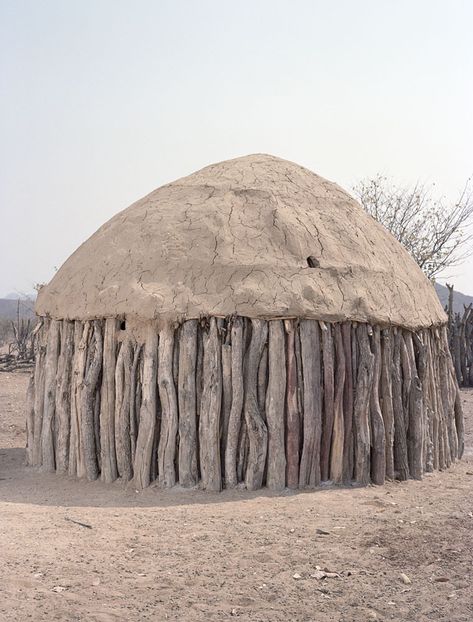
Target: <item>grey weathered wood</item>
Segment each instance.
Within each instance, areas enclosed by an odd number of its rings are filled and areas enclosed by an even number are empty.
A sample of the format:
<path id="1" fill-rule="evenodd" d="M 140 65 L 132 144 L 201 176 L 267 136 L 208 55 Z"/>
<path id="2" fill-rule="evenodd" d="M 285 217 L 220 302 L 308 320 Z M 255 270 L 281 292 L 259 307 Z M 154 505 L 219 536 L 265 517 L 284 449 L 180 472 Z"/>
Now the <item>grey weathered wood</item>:
<path id="1" fill-rule="evenodd" d="M 263 349 L 258 371 L 258 384 L 257 388 L 258 400 L 258 405 L 262 418 L 266 423 L 266 396 L 268 381 L 268 348 L 266 344 Z"/>
<path id="2" fill-rule="evenodd" d="M 195 486 L 198 481 L 197 458 L 197 428 L 196 405 L 196 373 L 198 320 L 188 320 L 182 324 L 180 336 L 178 384 L 179 426 L 179 482 L 181 486 L 188 487 Z"/>
<path id="3" fill-rule="evenodd" d="M 115 432 L 118 475 L 125 481 L 131 480 L 133 476 L 133 469 L 131 445 L 130 424 L 131 386 L 131 377 L 133 361 L 133 344 L 131 338 L 125 338 L 122 344 L 120 351 L 123 367 L 123 371 L 120 378 L 122 383 L 121 399 L 116 401 L 116 415 L 115 422 L 116 428 Z"/>
<path id="4" fill-rule="evenodd" d="M 323 360 L 323 410 L 322 427 L 321 450 L 321 479 L 324 481 L 329 479 L 330 455 L 334 418 L 334 351 L 332 329 L 332 325 L 324 322 L 319 322 L 321 329 L 321 336 Z"/>
<path id="5" fill-rule="evenodd" d="M 174 384 L 173 367 L 174 341 L 174 327 L 168 324 L 159 332 L 158 365 L 158 383 L 161 408 L 161 428 L 158 447 L 158 475 L 159 483 L 165 487 L 173 487 L 176 481 L 175 461 L 176 457 L 176 440 L 178 428 L 178 409 L 176 389 Z"/>
<path id="6" fill-rule="evenodd" d="M 379 390 L 381 379 L 382 356 L 381 347 L 380 329 L 377 325 L 373 327 L 372 347 L 372 351 L 374 355 L 373 380 L 370 400 L 371 446 L 372 444 L 371 457 L 371 478 L 373 483 L 379 485 L 384 484 L 386 475 L 386 440 L 384 422 L 380 403 Z"/>
<path id="7" fill-rule="evenodd" d="M 101 479 L 107 483 L 113 482 L 117 478 L 118 474 L 115 441 L 115 375 L 117 340 L 117 320 L 114 318 L 107 318 L 105 322 L 103 348 L 103 369 L 101 391 L 100 432 L 101 458 Z"/>
<path id="8" fill-rule="evenodd" d="M 419 378 L 416 374 L 412 380 L 410 396 L 410 420 L 408 442 L 408 449 L 409 471 L 411 476 L 415 479 L 422 479 L 423 469 L 423 439 L 422 386 Z"/>
<path id="9" fill-rule="evenodd" d="M 150 323 L 147 329 L 146 338 L 144 346 L 143 357 L 142 394 L 140 412 L 140 417 L 134 465 L 134 485 L 139 489 L 149 486 L 151 479 L 151 463 L 156 424 L 157 402 L 157 372 L 158 350 L 158 334 L 155 325 Z"/>
<path id="10" fill-rule="evenodd" d="M 285 335 L 283 322 L 279 320 L 268 321 L 268 382 L 266 394 L 266 419 L 268 435 L 267 471 L 266 484 L 269 489 L 281 490 L 285 487 L 286 475 L 285 432 L 285 411 L 286 377 Z"/>
<path id="11" fill-rule="evenodd" d="M 286 459 L 287 463 L 286 472 L 286 482 L 288 487 L 294 489 L 299 486 L 300 446 L 300 414 L 297 387 L 298 378 L 295 346 L 296 338 L 296 325 L 294 320 L 285 320 L 284 324 L 286 333 L 286 362 L 287 368 L 286 381 L 287 385 L 286 392 Z M 307 455 L 308 469 L 310 468 L 310 464 L 311 456 Z"/>
<path id="12" fill-rule="evenodd" d="M 87 367 L 87 363 L 88 347 L 91 323 L 87 321 L 83 323 L 76 322 L 75 329 L 75 338 L 73 369 L 73 376 L 71 390 L 71 428 L 70 443 L 69 466 L 69 475 L 81 477 L 85 476 L 85 468 L 81 438 L 82 416 L 82 401 L 81 396 L 83 388 L 83 382 Z"/>
<path id="13" fill-rule="evenodd" d="M 233 320 L 231 331 L 231 365 L 232 393 L 231 406 L 228 423 L 225 452 L 225 483 L 227 488 L 234 487 L 238 483 L 237 474 L 237 455 L 242 418 L 244 386 L 243 377 L 243 322 L 242 318 L 237 316 Z"/>
<path id="14" fill-rule="evenodd" d="M 33 463 L 33 452 L 34 430 L 34 372 L 30 374 L 26 398 L 26 435 L 27 439 L 26 446 L 26 464 L 31 466 Z"/>
<path id="15" fill-rule="evenodd" d="M 263 350 L 267 337 L 268 329 L 266 320 L 251 319 L 252 333 L 248 353 L 248 358 L 245 371 L 245 382 L 244 411 L 249 441 L 248 463 L 245 478 L 245 483 L 248 490 L 255 490 L 262 486 L 267 453 L 267 428 L 258 406 L 257 384 L 258 380 L 258 370 Z"/>
<path id="16" fill-rule="evenodd" d="M 344 415 L 343 404 L 346 370 L 345 355 L 341 327 L 338 323 L 333 325 L 333 333 L 335 349 L 335 356 L 336 364 L 334 373 L 335 383 L 334 412 L 334 416 L 330 458 L 330 478 L 333 482 L 338 483 L 342 481 L 343 477 L 344 435 Z"/>
<path id="17" fill-rule="evenodd" d="M 140 358 L 142 345 L 135 342 L 133 350 L 133 359 L 130 377 L 130 424 L 129 422 L 130 432 L 131 460 L 133 465 L 134 463 L 136 451 L 136 445 L 138 430 L 138 422 L 139 408 L 140 406 L 137 399 L 138 388 L 141 387 L 140 376 Z"/>
<path id="18" fill-rule="evenodd" d="M 365 485 L 369 483 L 370 479 L 370 427 L 369 423 L 370 403 L 370 398 L 373 379 L 374 357 L 370 349 L 367 324 L 359 324 L 357 328 L 357 338 L 359 346 L 358 369 L 354 410 L 355 444 L 355 480 L 360 484 Z"/>
<path id="19" fill-rule="evenodd" d="M 33 466 L 41 466 L 42 454 L 41 444 L 44 403 L 45 381 L 45 368 L 44 363 L 45 359 L 50 319 L 44 318 L 41 327 L 36 334 L 35 345 L 35 374 L 34 417 L 34 427 L 32 456 Z"/>
<path id="20" fill-rule="evenodd" d="M 343 481 L 347 482 L 351 481 L 353 477 L 354 458 L 353 421 L 354 395 L 353 390 L 353 375 L 352 364 L 351 341 L 351 322 L 344 322 L 342 325 L 342 335 L 345 360 L 345 377 L 343 401 L 344 430 L 343 467 Z"/>
<path id="21" fill-rule="evenodd" d="M 316 320 L 301 320 L 299 325 L 301 349 L 303 388 L 303 440 L 298 483 L 300 488 L 319 486 L 321 477 L 320 462 L 320 450 L 322 426 L 322 390 L 321 367 L 320 332 L 319 325 Z"/>
<path id="22" fill-rule="evenodd" d="M 222 477 L 225 482 L 225 457 L 226 443 L 228 432 L 228 427 L 231 409 L 232 397 L 232 378 L 231 374 L 232 358 L 232 348 L 229 341 L 230 340 L 231 330 L 230 326 L 227 326 L 228 332 L 226 332 L 225 341 L 222 345 L 222 403 L 221 420 L 220 443 L 220 452 L 222 463 Z"/>
<path id="23" fill-rule="evenodd" d="M 90 346 L 92 350 L 92 360 L 85 374 L 81 394 L 81 414 L 82 420 L 80 429 L 85 475 L 89 481 L 97 479 L 99 472 L 99 467 L 97 459 L 97 454 L 95 428 L 94 418 L 95 412 L 95 397 L 99 378 L 102 366 L 103 348 L 103 340 L 99 321 L 94 321 L 93 326 L 93 339 Z"/>
<path id="24" fill-rule="evenodd" d="M 62 324 L 60 353 L 58 362 L 56 396 L 56 410 L 57 432 L 56 455 L 56 470 L 60 473 L 64 473 L 68 472 L 69 452 L 70 427 L 72 367 L 74 352 L 74 322 L 67 320 L 63 320 Z"/>
<path id="25" fill-rule="evenodd" d="M 407 440 L 403 396 L 401 362 L 401 345 L 402 335 L 399 329 L 394 329 L 393 358 L 393 369 L 392 380 L 393 402 L 394 428 L 394 446 L 393 450 L 394 456 L 394 466 L 398 479 L 404 480 L 408 479 L 409 475 L 407 448 Z"/>
<path id="26" fill-rule="evenodd" d="M 222 393 L 221 344 L 216 319 L 211 317 L 209 331 L 203 338 L 203 385 L 200 410 L 199 432 L 201 477 L 203 489 L 211 491 L 220 491 L 222 486 L 220 451 L 220 424 Z"/>

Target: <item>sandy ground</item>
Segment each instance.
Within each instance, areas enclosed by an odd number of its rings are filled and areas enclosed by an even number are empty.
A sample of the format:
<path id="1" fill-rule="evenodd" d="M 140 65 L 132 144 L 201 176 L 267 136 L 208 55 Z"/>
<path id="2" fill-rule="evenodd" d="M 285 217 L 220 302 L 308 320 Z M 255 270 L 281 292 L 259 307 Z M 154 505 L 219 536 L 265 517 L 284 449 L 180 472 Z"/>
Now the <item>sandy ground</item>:
<path id="1" fill-rule="evenodd" d="M 167 493 L 152 487 L 140 494 L 117 483 L 111 486 L 38 473 L 24 466 L 24 397 L 28 375 L 1 373 L 0 378 L 0 621 L 46 620 L 77 621 L 205 620 L 350 622 L 360 620 L 473 621 L 473 391 L 462 392 L 467 421 L 467 452 L 464 460 L 446 472 L 430 475 L 421 482 L 391 483 L 384 487 L 323 489 L 315 492 L 282 494 L 231 492 L 214 494 L 176 490 Z M 317 567 L 338 573 L 339 577 L 316 579 Z M 403 572 L 411 582 L 402 582 Z"/>

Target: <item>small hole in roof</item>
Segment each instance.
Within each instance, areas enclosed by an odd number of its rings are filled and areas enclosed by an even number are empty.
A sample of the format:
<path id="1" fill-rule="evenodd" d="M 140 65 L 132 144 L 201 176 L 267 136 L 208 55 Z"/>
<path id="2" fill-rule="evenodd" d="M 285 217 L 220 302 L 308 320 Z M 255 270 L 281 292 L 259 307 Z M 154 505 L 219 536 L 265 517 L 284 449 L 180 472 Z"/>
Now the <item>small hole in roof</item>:
<path id="1" fill-rule="evenodd" d="M 312 256 L 308 256 L 307 259 L 307 263 L 309 267 L 314 268 L 321 266 L 319 261 L 316 257 Z"/>
<path id="2" fill-rule="evenodd" d="M 120 323 L 120 330 L 122 330 L 122 331 L 126 329 L 126 321 L 124 320 L 123 319 Z"/>

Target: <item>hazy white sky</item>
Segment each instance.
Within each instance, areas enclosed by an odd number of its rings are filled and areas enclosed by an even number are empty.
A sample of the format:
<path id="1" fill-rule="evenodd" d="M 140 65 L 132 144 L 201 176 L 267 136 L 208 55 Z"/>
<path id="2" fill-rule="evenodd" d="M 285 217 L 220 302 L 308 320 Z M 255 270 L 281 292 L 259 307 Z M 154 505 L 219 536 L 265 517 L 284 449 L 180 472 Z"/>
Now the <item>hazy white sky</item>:
<path id="1" fill-rule="evenodd" d="M 0 296 L 14 290 L 31 291 L 33 283 L 47 281 L 72 251 L 111 216 L 154 188 L 213 162 L 254 152 L 267 152 L 293 160 L 348 188 L 360 178 L 382 172 L 400 182 L 435 181 L 439 192 L 453 199 L 473 170 L 473 2 L 469 0 L 241 0 L 235 3 L 228 0 L 0 0 Z M 449 273 L 458 289 L 473 295 L 473 264 L 473 259 Z"/>

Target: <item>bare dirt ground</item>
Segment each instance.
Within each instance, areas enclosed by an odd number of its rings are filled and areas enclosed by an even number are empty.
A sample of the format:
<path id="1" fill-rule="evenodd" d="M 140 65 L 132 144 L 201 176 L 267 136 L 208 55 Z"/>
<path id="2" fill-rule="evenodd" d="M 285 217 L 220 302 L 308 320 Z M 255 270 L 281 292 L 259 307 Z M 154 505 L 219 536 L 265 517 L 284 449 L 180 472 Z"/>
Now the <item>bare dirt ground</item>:
<path id="1" fill-rule="evenodd" d="M 391 483 L 383 487 L 326 489 L 305 493 L 287 492 L 281 495 L 227 491 L 220 494 L 149 489 L 139 494 L 118 484 L 110 486 L 39 473 L 24 466 L 24 398 L 28 375 L 0 373 L 0 621 L 46 620 L 77 621 L 206 620 L 350 622 L 359 620 L 448 621 L 473 621 L 473 390 L 461 393 L 466 414 L 467 446 L 466 457 L 447 472 L 431 474 L 421 482 Z M 316 579 L 317 567 L 338 573 L 339 577 Z"/>

